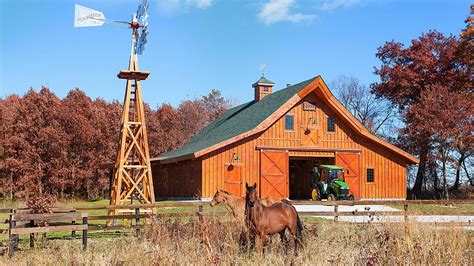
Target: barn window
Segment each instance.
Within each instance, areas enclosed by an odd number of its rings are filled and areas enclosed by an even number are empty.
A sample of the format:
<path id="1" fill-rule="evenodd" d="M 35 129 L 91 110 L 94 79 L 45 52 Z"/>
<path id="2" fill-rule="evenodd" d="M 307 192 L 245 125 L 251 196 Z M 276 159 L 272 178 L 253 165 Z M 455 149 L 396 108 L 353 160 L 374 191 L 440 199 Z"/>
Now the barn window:
<path id="1" fill-rule="evenodd" d="M 269 92 L 269 86 L 263 86 L 263 91 L 265 92 Z"/>
<path id="2" fill-rule="evenodd" d="M 327 131 L 330 132 L 334 132 L 335 130 L 335 123 L 334 118 L 330 117 L 328 117 L 327 122 Z"/>
<path id="3" fill-rule="evenodd" d="M 285 117 L 285 130 L 292 131 L 294 130 L 294 116 L 291 114 L 287 114 Z"/>
<path id="4" fill-rule="evenodd" d="M 367 171 L 367 182 L 369 183 L 373 183 L 374 181 L 374 169 L 372 168 L 368 168 Z"/>

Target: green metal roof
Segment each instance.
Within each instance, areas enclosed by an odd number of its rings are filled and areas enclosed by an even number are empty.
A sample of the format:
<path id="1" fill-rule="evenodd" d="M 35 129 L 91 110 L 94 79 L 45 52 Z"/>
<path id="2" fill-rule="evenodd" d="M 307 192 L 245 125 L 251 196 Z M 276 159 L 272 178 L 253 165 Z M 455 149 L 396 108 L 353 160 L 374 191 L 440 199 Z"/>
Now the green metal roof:
<path id="1" fill-rule="evenodd" d="M 343 167 L 335 165 L 320 165 L 319 168 L 331 170 L 343 170 Z"/>
<path id="2" fill-rule="evenodd" d="M 259 101 L 251 101 L 232 108 L 228 110 L 187 142 L 182 147 L 158 156 L 158 160 L 162 160 L 171 159 L 192 154 L 209 147 L 249 131 L 256 127 L 290 99 L 292 97 L 299 92 L 318 77 L 315 77 L 310 79 L 270 94 Z"/>
<path id="3" fill-rule="evenodd" d="M 263 76 L 256 82 L 255 83 L 255 84 L 262 83 L 269 84 L 273 84 L 275 83 L 267 79 Z"/>

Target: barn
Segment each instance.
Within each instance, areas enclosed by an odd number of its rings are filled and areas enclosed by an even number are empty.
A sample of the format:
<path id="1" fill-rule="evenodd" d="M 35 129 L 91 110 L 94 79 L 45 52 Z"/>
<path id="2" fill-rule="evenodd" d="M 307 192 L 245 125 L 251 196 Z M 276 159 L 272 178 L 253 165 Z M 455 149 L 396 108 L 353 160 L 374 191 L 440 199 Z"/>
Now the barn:
<path id="1" fill-rule="evenodd" d="M 257 183 L 258 191 L 261 197 L 269 196 L 294 199 L 311 199 L 310 172 L 313 166 L 319 164 L 335 164 L 343 167 L 346 181 L 350 186 L 351 191 L 359 199 L 406 199 L 406 171 L 407 165 L 419 163 L 417 158 L 371 134 L 332 94 L 322 78 L 318 76 L 280 90 L 273 92 L 274 83 L 262 76 L 259 80 L 252 85 L 255 93 L 253 100 L 230 109 L 196 135 L 180 148 L 151 159 L 155 192 L 157 198 L 211 198 L 217 189 L 223 189 L 235 194 L 245 195 L 245 181 L 250 184 Z"/>

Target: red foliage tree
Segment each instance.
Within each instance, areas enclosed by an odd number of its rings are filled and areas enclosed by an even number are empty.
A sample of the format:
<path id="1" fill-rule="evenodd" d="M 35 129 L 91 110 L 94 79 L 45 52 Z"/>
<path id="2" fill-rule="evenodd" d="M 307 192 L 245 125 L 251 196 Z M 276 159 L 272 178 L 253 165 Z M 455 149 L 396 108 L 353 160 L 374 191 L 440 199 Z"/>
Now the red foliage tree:
<path id="1" fill-rule="evenodd" d="M 405 124 L 400 137 L 400 142 L 405 143 L 405 147 L 420 157 L 420 163 L 412 191 L 417 197 L 421 196 L 422 187 L 427 171 L 437 171 L 429 168 L 436 166 L 437 153 L 433 151 L 440 148 L 448 149 L 447 138 L 451 144 L 452 132 L 456 131 L 454 123 L 466 124 L 472 116 L 459 117 L 459 120 L 452 122 L 453 116 L 449 116 L 449 112 L 462 112 L 466 107 L 466 101 L 457 101 L 463 97 L 470 96 L 472 92 L 472 77 L 464 59 L 460 56 L 461 42 L 456 36 L 447 37 L 437 31 L 432 31 L 412 41 L 410 46 L 405 48 L 403 44 L 392 41 L 387 43 L 378 49 L 377 57 L 381 60 L 383 66 L 375 69 L 375 74 L 380 76 L 381 81 L 371 85 L 372 90 L 379 96 L 385 97 L 400 107 Z M 441 103 L 455 99 L 456 104 L 448 106 Z"/>
<path id="2" fill-rule="evenodd" d="M 47 202 L 39 199 L 47 199 L 50 195 L 62 198 L 71 197 L 80 197 L 91 199 L 107 197 L 112 166 L 115 159 L 119 135 L 122 106 L 116 101 L 109 103 L 101 99 L 93 100 L 82 91 L 78 89 L 71 90 L 65 98 L 61 100 L 45 87 L 39 92 L 30 89 L 22 98 L 15 95 L 0 100 L 0 190 L 0 194 L 11 198 L 18 197 L 30 199 L 31 204 L 37 203 L 41 207 Z M 188 101 L 183 101 L 177 109 L 168 104 L 163 104 L 155 112 L 145 103 L 148 137 L 151 157 L 155 156 L 178 147 L 226 109 L 226 101 L 218 91 L 212 91 L 208 96 Z"/>

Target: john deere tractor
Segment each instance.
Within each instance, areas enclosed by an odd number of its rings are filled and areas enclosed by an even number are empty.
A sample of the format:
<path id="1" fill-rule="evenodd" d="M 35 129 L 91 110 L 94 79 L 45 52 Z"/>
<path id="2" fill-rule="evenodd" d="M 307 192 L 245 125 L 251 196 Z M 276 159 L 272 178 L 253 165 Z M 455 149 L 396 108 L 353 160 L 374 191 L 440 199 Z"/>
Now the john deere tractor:
<path id="1" fill-rule="evenodd" d="M 344 170 L 342 167 L 334 165 L 318 165 L 320 166 L 315 166 L 311 172 L 312 178 L 312 193 L 311 191 L 312 200 L 317 201 L 325 198 L 329 201 L 342 200 L 355 200 L 355 196 L 350 193 L 348 184 L 344 182 Z"/>

